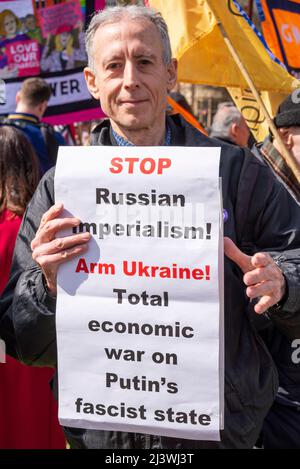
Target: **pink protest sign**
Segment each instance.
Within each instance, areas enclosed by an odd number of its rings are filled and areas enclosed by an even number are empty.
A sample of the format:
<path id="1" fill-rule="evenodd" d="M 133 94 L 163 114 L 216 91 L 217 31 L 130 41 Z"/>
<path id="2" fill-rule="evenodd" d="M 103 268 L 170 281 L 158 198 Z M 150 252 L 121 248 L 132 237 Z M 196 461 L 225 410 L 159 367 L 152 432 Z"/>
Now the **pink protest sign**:
<path id="1" fill-rule="evenodd" d="M 74 27 L 83 21 L 83 17 L 80 4 L 78 0 L 73 0 L 66 3 L 57 4 L 49 7 L 42 8 L 37 10 L 37 14 L 39 19 L 39 23 L 41 28 L 43 37 L 46 38 L 50 34 L 55 35 L 59 29 L 61 27 L 65 25 L 72 26 Z"/>
<path id="2" fill-rule="evenodd" d="M 105 7 L 105 0 L 95 0 L 95 11 L 104 9 Z"/>
<path id="3" fill-rule="evenodd" d="M 40 50 L 38 42 L 35 40 L 26 40 L 24 41 L 17 41 L 7 45 L 6 47 L 6 51 L 9 67 L 14 66 L 18 71 L 18 77 L 26 76 L 30 76 L 39 74 L 40 70 Z"/>

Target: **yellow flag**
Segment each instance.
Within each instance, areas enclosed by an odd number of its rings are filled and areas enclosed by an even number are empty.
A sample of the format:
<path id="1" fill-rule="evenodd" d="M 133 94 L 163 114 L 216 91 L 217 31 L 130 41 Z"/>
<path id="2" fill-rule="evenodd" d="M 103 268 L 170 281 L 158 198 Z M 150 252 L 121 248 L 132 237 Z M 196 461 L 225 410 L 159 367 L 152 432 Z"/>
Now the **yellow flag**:
<path id="1" fill-rule="evenodd" d="M 269 133 L 269 127 L 262 109 L 249 88 L 244 88 L 228 87 L 228 90 L 233 100 L 245 119 L 249 128 L 257 142 L 262 142 Z M 277 93 L 265 91 L 261 91 L 260 95 L 271 117 L 274 117 L 277 111 L 279 105 L 284 99 L 288 93 Z"/>
<path id="2" fill-rule="evenodd" d="M 278 104 L 283 100 L 285 96 L 300 86 L 300 82 L 292 76 L 279 64 L 272 59 L 264 45 L 235 5 L 233 0 L 149 0 L 149 5 L 160 11 L 168 25 L 173 54 L 178 60 L 178 75 L 179 81 L 192 83 L 226 87 L 244 116 L 256 139 L 261 141 L 268 132 L 268 127 L 261 109 L 249 89 L 246 81 L 225 43 L 218 24 L 219 19 L 236 51 L 253 81 L 272 117 L 276 112 Z"/>
<path id="3" fill-rule="evenodd" d="M 225 43 L 217 23 L 216 15 L 222 23 L 225 30 L 242 61 L 258 89 L 279 92 L 290 92 L 299 86 L 299 82 L 271 58 L 263 44 L 242 15 L 238 11 L 233 1 L 217 0 L 149 0 L 149 4 L 161 12 L 168 25 L 173 53 L 179 62 L 179 80 L 192 83 L 200 83 L 213 86 L 236 87 L 246 88 L 248 86 L 238 66 L 232 57 Z"/>

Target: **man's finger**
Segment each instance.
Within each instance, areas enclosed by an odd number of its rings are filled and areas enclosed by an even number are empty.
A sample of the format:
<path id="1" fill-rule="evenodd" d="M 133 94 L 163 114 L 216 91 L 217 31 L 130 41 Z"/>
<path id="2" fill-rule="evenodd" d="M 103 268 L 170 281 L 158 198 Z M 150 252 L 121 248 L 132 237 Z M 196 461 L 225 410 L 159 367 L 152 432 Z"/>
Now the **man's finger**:
<path id="1" fill-rule="evenodd" d="M 59 265 L 87 251 L 88 247 L 88 243 L 78 245 L 69 249 L 67 249 L 55 254 L 47 255 L 40 256 L 36 261 L 41 267 L 43 271 L 46 278 L 48 277 L 47 272 L 56 272 Z"/>
<path id="2" fill-rule="evenodd" d="M 58 203 L 52 206 L 51 206 L 49 210 L 43 214 L 37 233 L 40 231 L 47 222 L 58 217 L 62 211 L 63 209 L 63 205 L 62 203 Z"/>
<path id="3" fill-rule="evenodd" d="M 230 238 L 226 237 L 224 239 L 224 249 L 225 255 L 239 266 L 241 270 L 245 273 L 254 269 L 254 268 L 251 262 L 251 257 L 243 253 L 234 243 Z"/>
<path id="4" fill-rule="evenodd" d="M 34 260 L 42 256 L 55 254 L 67 249 L 86 243 L 90 240 L 91 236 L 89 232 L 84 232 L 86 233 L 82 233 L 75 235 L 67 236 L 62 238 L 58 238 L 48 243 L 43 243 L 38 245 L 33 251 L 32 256 Z"/>
<path id="5" fill-rule="evenodd" d="M 270 296 L 263 296 L 259 301 L 254 307 L 254 309 L 257 314 L 261 314 L 265 312 L 272 306 L 276 303 L 274 300 L 274 298 Z"/>
<path id="6" fill-rule="evenodd" d="M 80 220 L 76 218 L 58 218 L 56 219 L 48 220 L 41 229 L 39 229 L 36 235 L 31 244 L 31 248 L 34 249 L 39 245 L 45 243 L 51 242 L 54 238 L 57 232 L 65 229 L 77 227 L 80 224 Z"/>
<path id="7" fill-rule="evenodd" d="M 274 297 L 277 292 L 276 291 L 274 287 L 274 282 L 272 281 L 267 281 L 251 286 L 247 287 L 246 292 L 246 293 L 248 297 L 254 299 L 252 298 L 262 297 L 266 295 L 268 295 Z M 279 283 L 278 285 L 278 295 L 279 293 Z"/>
<path id="8" fill-rule="evenodd" d="M 246 273 L 245 274 L 243 278 L 245 285 L 249 286 L 254 285 L 258 283 L 279 278 L 280 274 L 280 273 L 279 269 L 275 269 L 276 265 L 274 264 L 270 264 L 265 267 L 264 268 L 260 267 Z"/>
<path id="9" fill-rule="evenodd" d="M 260 252 L 253 255 L 251 260 L 253 267 L 257 268 L 260 267 L 265 267 L 269 265 L 274 263 L 274 261 L 271 256 L 267 253 L 264 253 Z"/>

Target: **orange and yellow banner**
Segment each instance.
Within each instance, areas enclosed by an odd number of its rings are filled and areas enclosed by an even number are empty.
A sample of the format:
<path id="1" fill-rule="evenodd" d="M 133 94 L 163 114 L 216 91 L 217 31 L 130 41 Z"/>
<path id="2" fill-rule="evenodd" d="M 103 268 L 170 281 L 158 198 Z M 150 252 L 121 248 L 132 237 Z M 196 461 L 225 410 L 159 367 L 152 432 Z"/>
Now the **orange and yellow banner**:
<path id="1" fill-rule="evenodd" d="M 238 7 L 234 0 L 223 1 L 217 0 L 149 0 L 149 5 L 160 11 L 168 25 L 173 53 L 178 60 L 179 81 L 216 86 L 222 86 L 228 88 L 246 119 L 256 139 L 261 140 L 268 132 L 264 116 L 251 92 L 247 91 L 248 85 L 238 66 L 229 51 L 219 28 L 217 21 L 221 22 L 230 40 L 258 90 L 273 116 L 278 103 L 288 94 L 300 86 L 300 82 L 292 76 L 278 63 L 274 59 Z"/>
<path id="2" fill-rule="evenodd" d="M 268 45 L 272 51 L 286 66 L 291 73 L 298 78 L 300 77 L 300 0 L 256 0 L 262 27 L 263 34 Z"/>

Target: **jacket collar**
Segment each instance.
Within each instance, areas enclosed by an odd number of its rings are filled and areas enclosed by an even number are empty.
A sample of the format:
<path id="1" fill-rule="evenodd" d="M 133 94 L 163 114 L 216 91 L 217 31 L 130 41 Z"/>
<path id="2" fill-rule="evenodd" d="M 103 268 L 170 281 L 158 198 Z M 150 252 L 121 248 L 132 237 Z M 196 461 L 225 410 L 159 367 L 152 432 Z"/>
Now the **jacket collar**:
<path id="1" fill-rule="evenodd" d="M 16 112 L 8 115 L 8 119 L 13 119 L 17 120 L 17 119 L 26 121 L 36 124 L 40 122 L 39 118 L 36 116 L 32 114 L 26 113 L 20 113 Z"/>
<path id="2" fill-rule="evenodd" d="M 196 129 L 188 123 L 179 115 L 173 115 L 171 116 L 167 116 L 167 124 L 171 132 L 171 146 L 220 146 L 220 142 L 209 138 Z M 105 145 L 116 146 L 117 144 L 112 133 L 109 119 L 105 119 L 92 130 L 91 137 L 91 145 Z"/>

